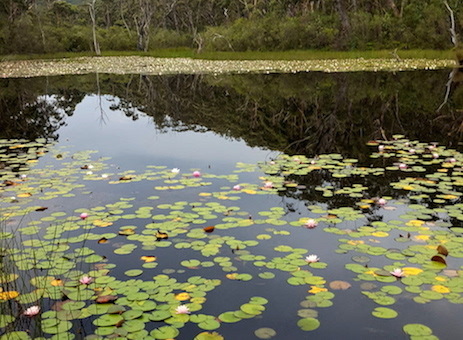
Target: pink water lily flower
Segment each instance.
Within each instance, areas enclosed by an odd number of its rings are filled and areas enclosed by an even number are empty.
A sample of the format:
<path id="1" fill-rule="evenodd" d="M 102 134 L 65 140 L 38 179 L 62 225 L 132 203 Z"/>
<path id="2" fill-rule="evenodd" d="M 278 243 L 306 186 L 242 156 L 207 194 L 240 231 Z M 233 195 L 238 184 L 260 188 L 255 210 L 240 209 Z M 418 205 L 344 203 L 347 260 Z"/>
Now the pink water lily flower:
<path id="1" fill-rule="evenodd" d="M 89 216 L 88 213 L 81 213 L 80 216 L 81 219 L 84 220 Z"/>
<path id="2" fill-rule="evenodd" d="M 86 275 L 85 275 L 78 281 L 82 284 L 83 284 L 87 285 L 91 283 L 93 279 L 90 277 Z"/>
<path id="3" fill-rule="evenodd" d="M 308 256 L 306 256 L 305 261 L 308 263 L 314 263 L 319 261 L 320 260 L 318 256 L 313 254 L 312 254 Z"/>
<path id="4" fill-rule="evenodd" d="M 23 315 L 31 317 L 36 315 L 39 314 L 40 310 L 40 307 L 38 306 L 32 306 L 28 308 L 23 312 Z"/>
<path id="5" fill-rule="evenodd" d="M 407 165 L 403 163 L 401 163 L 397 166 L 400 167 L 398 168 L 402 170 L 407 169 Z"/>
<path id="6" fill-rule="evenodd" d="M 178 306 L 175 310 L 176 314 L 190 314 L 190 311 L 188 306 L 184 305 L 182 305 Z"/>
<path id="7" fill-rule="evenodd" d="M 197 178 L 201 177 L 201 173 L 198 171 L 194 171 L 192 175 L 193 175 L 193 177 Z"/>
<path id="8" fill-rule="evenodd" d="M 315 219 L 308 219 L 306 223 L 305 222 L 304 226 L 309 229 L 313 229 L 313 228 L 317 227 L 318 223 Z"/>
<path id="9" fill-rule="evenodd" d="M 377 200 L 377 204 L 381 206 L 385 205 L 387 203 L 386 199 L 382 198 L 380 198 Z"/>
<path id="10" fill-rule="evenodd" d="M 402 269 L 398 268 L 394 268 L 394 270 L 390 272 L 390 274 L 398 278 L 404 277 L 405 275 L 404 271 Z"/>
<path id="11" fill-rule="evenodd" d="M 237 191 L 241 190 L 241 186 L 239 185 L 235 185 L 234 187 L 233 185 L 233 190 Z"/>

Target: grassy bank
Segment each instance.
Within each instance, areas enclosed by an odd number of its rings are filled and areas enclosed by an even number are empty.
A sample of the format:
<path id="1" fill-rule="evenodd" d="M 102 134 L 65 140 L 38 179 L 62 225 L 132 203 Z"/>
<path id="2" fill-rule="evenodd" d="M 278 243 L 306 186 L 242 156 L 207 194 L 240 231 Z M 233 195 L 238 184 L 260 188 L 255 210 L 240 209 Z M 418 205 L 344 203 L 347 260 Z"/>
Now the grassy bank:
<path id="1" fill-rule="evenodd" d="M 364 51 L 339 51 L 305 50 L 279 51 L 257 52 L 252 51 L 244 52 L 210 52 L 196 53 L 195 49 L 185 48 L 178 48 L 174 49 L 158 49 L 147 52 L 131 51 L 108 51 L 102 52 L 102 56 L 143 56 L 169 58 L 187 58 L 213 60 L 288 60 L 355 59 L 359 58 L 370 59 L 381 59 L 395 58 L 394 51 L 390 50 Z M 402 59 L 455 59 L 455 52 L 450 50 L 398 50 L 397 55 Z M 0 56 L 0 60 L 6 61 L 11 60 L 52 59 L 83 57 L 94 56 L 92 52 L 81 52 L 77 53 L 65 52 L 67 53 L 43 54 L 11 55 Z"/>

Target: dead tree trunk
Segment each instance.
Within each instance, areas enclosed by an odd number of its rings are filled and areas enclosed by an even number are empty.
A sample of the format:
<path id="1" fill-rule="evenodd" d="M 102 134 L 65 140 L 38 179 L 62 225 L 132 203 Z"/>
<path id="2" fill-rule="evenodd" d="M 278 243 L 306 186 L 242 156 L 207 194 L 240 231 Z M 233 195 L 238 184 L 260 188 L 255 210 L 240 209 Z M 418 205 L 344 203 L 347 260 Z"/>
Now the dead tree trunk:
<path id="1" fill-rule="evenodd" d="M 98 56 L 102 55 L 101 54 L 101 52 L 99 44 L 97 39 L 96 30 L 96 25 L 95 10 L 95 6 L 96 0 L 92 0 L 91 4 L 90 2 L 89 5 L 89 13 L 91 18 L 92 24 L 92 29 L 93 41 L 95 53 Z"/>
<path id="2" fill-rule="evenodd" d="M 154 7 L 151 0 L 139 0 L 139 10 L 138 15 L 135 15 L 134 18 L 137 30 L 138 39 L 137 40 L 137 48 L 138 50 L 147 52 L 149 47 L 149 43 L 151 23 L 152 18 L 154 9 Z"/>

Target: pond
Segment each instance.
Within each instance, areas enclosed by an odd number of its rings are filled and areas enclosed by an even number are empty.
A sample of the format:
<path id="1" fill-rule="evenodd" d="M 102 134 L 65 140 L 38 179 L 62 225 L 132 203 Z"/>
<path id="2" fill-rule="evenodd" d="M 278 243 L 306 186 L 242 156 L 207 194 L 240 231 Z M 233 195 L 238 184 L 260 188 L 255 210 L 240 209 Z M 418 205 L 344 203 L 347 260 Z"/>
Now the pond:
<path id="1" fill-rule="evenodd" d="M 96 75 L 0 79 L 0 116 L 1 212 L 0 339 L 52 338 L 57 339 L 309 339 L 458 339 L 463 330 L 459 316 L 463 299 L 463 205 L 461 201 L 463 178 L 463 156 L 460 152 L 463 98 L 458 71 L 434 71 L 386 72 L 143 76 L 145 75 Z"/>

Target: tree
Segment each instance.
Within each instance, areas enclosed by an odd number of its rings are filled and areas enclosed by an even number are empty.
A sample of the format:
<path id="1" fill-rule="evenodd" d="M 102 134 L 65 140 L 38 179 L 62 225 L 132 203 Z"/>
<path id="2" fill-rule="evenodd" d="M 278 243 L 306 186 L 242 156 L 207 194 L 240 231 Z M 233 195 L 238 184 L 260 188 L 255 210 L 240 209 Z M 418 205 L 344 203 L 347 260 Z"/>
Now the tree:
<path id="1" fill-rule="evenodd" d="M 95 10 L 95 6 L 96 0 L 92 0 L 88 5 L 89 7 L 89 11 L 92 23 L 92 33 L 94 49 L 96 55 L 100 56 L 101 54 L 100 47 L 97 39 L 96 30 L 96 25 Z"/>

